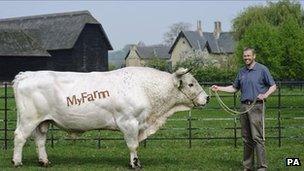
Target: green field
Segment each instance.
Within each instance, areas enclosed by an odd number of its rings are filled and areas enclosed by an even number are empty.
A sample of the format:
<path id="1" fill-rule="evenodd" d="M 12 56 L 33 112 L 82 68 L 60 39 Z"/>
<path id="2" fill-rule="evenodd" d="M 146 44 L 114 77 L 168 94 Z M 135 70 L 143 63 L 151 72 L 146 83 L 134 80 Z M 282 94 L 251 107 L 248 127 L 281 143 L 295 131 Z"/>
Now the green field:
<path id="1" fill-rule="evenodd" d="M 204 109 L 198 110 L 192 110 L 191 115 L 192 119 L 191 124 L 192 129 L 191 134 L 192 139 L 191 143 L 192 147 L 189 149 L 189 123 L 187 120 L 189 116 L 189 112 L 183 112 L 177 113 L 170 117 L 162 129 L 148 139 L 146 143 L 142 143 L 138 151 L 143 170 L 233 170 L 242 170 L 242 142 L 240 136 L 240 131 L 238 128 L 236 133 L 237 139 L 235 148 L 234 131 L 233 127 L 240 127 L 238 119 L 234 120 L 234 117 L 224 112 L 219 106 L 213 97 L 211 101 Z M 279 133 L 278 128 L 278 101 L 277 92 L 267 100 L 266 121 L 266 141 L 267 155 L 269 170 L 304 170 L 304 96 L 304 90 L 298 89 L 289 89 L 287 88 L 282 90 L 281 105 L 280 113 L 281 117 L 281 147 L 279 147 L 279 142 L 278 138 Z M 47 150 L 52 166 L 49 170 L 128 170 L 129 156 L 129 152 L 123 140 L 101 140 L 99 149 L 98 138 L 112 138 L 123 139 L 122 134 L 118 132 L 108 131 L 93 131 L 85 133 L 78 138 L 94 140 L 65 140 L 68 136 L 65 132 L 54 130 L 48 132 L 48 138 L 53 137 L 54 148 L 51 148 L 51 140 L 47 141 Z M 34 142 L 29 140 L 24 148 L 23 157 L 23 162 L 24 166 L 18 170 L 36 170 L 43 169 L 38 166 Z M 10 131 L 8 135 L 10 140 L 8 150 L 0 150 L 0 170 L 14 170 L 11 163 L 13 143 L 13 131 Z M 11 110 L 8 113 L 8 129 L 13 130 L 15 126 L 15 110 L 14 99 L 9 99 L 8 105 Z M 299 157 L 302 163 L 302 167 L 285 167 L 285 157 Z M 225 103 L 233 107 L 233 97 L 223 97 Z M 0 101 L 0 108 L 2 109 L 4 105 L 3 98 Z M 4 139 L 4 132 L 0 131 L 0 139 Z M 2 110 L 0 116 L 1 121 L 5 118 Z M 4 123 L 0 121 L 0 128 L 4 128 Z M 12 90 L 9 89 L 8 94 L 12 97 Z M 3 97 L 3 88 L 0 94 Z M 5 143 L 1 141 L 1 146 Z"/>

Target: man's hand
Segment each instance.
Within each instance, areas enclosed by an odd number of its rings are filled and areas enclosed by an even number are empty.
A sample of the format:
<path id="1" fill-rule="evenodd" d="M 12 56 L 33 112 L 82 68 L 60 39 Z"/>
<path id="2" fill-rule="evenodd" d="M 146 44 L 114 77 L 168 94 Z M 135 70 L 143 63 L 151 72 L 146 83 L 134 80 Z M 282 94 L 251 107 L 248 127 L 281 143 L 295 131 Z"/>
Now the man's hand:
<path id="1" fill-rule="evenodd" d="M 265 100 L 268 96 L 265 94 L 260 94 L 256 97 L 260 100 Z"/>
<path id="2" fill-rule="evenodd" d="M 211 90 L 215 92 L 219 91 L 219 86 L 215 85 L 212 85 L 211 88 Z"/>

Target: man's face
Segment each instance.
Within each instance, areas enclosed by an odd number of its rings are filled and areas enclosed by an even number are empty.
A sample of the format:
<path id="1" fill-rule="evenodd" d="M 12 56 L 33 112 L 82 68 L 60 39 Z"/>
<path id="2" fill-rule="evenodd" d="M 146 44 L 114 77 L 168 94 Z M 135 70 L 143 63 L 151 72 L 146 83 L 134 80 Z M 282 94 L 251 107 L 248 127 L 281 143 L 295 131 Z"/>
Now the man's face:
<path id="1" fill-rule="evenodd" d="M 255 54 L 254 56 L 251 50 L 247 50 L 243 52 L 243 59 L 246 65 L 249 66 L 253 63 L 255 59 Z"/>

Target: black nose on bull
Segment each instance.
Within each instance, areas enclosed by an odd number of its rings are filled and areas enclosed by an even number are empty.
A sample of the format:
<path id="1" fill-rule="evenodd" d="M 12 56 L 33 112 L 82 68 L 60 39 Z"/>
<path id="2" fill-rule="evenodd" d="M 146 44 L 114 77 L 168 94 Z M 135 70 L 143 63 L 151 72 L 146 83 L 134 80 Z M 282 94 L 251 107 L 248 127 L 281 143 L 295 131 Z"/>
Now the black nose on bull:
<path id="1" fill-rule="evenodd" d="M 211 96 L 207 96 L 206 101 L 207 99 L 207 103 L 209 103 L 210 97 Z"/>

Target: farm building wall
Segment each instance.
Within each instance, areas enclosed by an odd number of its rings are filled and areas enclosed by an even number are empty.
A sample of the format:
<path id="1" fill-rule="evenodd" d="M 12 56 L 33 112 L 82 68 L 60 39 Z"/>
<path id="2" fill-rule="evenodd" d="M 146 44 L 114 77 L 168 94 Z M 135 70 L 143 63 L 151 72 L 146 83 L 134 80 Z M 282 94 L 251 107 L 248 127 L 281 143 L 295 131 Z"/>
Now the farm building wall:
<path id="1" fill-rule="evenodd" d="M 20 56 L 22 57 L 10 56 L 3 56 L 1 57 L 0 58 L 0 80 L 3 81 L 10 81 L 14 79 L 15 75 L 22 71 L 32 71 L 43 70 L 47 69 L 48 61 L 51 57 L 28 57 Z"/>
<path id="2" fill-rule="evenodd" d="M 108 49 L 105 43 L 105 38 L 100 29 L 101 26 L 96 24 L 86 24 L 77 41 L 75 45 L 72 50 L 72 57 L 76 59 L 72 60 L 75 62 L 77 70 L 78 71 L 88 72 L 93 71 L 107 71 L 108 69 Z"/>
<path id="3" fill-rule="evenodd" d="M 71 50 L 57 50 L 53 51 L 48 51 L 51 56 L 49 59 L 48 64 L 48 68 L 49 70 L 62 71 L 77 71 L 76 62 L 77 62 L 72 55 L 73 54 Z"/>

